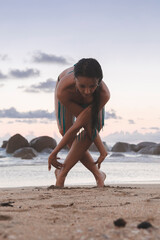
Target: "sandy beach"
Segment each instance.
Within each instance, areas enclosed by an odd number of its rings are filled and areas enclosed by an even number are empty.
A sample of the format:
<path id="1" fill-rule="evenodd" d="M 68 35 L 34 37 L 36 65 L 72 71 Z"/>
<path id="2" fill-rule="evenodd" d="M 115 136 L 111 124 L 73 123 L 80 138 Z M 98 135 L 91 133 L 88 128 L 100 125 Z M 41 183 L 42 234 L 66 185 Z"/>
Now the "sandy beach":
<path id="1" fill-rule="evenodd" d="M 30 239 L 34 240 L 47 239 L 67 240 L 74 239 L 88 240 L 101 239 L 134 239 L 154 239 L 152 240 L 160 239 L 160 186 L 158 185 L 115 185 L 105 186 L 104 188 L 88 187 L 76 187 L 57 189 L 53 186 L 49 188 L 45 187 L 12 188 L 8 189 L 0 189 L 0 239 L 9 239 L 26 240 Z M 154 226 L 147 229 L 138 229 L 137 225 L 144 221 L 147 221 Z M 122 217 L 126 222 L 125 227 L 118 227 L 114 225 L 114 221 Z"/>

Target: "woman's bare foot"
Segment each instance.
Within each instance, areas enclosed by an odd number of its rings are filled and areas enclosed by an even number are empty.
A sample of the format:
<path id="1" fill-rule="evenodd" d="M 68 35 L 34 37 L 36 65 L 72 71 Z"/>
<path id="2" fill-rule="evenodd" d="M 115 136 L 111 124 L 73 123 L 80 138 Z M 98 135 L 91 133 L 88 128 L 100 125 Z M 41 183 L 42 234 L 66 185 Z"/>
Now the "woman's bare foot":
<path id="1" fill-rule="evenodd" d="M 97 187 L 104 187 L 104 182 L 106 178 L 106 174 L 104 172 L 100 171 L 100 177 L 96 180 L 97 184 Z"/>

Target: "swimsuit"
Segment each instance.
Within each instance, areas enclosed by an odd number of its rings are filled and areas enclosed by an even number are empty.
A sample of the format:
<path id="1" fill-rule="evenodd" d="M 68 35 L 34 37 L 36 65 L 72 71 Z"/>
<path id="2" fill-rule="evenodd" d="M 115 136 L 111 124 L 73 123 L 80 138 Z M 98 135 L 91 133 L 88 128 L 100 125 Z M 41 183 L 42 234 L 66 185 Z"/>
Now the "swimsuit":
<path id="1" fill-rule="evenodd" d="M 65 123 L 66 119 L 65 121 L 66 115 L 66 108 L 58 99 L 58 120 L 59 124 L 61 127 L 62 129 L 62 122 L 63 124 L 63 134 L 67 133 L 66 132 L 66 125 Z M 101 125 L 103 129 L 104 123 L 104 115 L 105 111 L 104 110 L 104 106 L 102 110 L 102 111 L 99 112 L 98 117 L 98 126 L 97 128 L 98 132 L 100 131 L 101 127 Z M 89 104 L 78 104 L 85 109 L 85 108 L 89 106 Z M 96 128 L 93 135 L 93 138 L 95 138 L 96 134 Z M 73 122 L 74 124 L 75 119 L 74 117 Z"/>

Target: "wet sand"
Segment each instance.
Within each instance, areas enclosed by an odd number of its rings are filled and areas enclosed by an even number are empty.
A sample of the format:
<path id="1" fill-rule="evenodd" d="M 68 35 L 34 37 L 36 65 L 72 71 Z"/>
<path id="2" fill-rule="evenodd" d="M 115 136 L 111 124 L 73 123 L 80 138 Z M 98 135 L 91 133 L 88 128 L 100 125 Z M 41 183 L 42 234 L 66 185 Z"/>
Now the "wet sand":
<path id="1" fill-rule="evenodd" d="M 111 185 L 103 188 L 89 187 L 76 187 L 57 189 L 54 187 L 37 187 L 0 189 L 0 239 L 35 240 L 46 240 L 50 239 L 65 240 L 92 240 L 107 239 L 122 240 L 131 239 L 135 240 L 148 239 L 156 240 L 160 239 L 160 185 Z M 138 229 L 137 225 L 144 221 L 147 221 L 154 226 L 147 229 Z M 126 222 L 125 227 L 118 227 L 114 225 L 114 221 L 122 217 Z"/>

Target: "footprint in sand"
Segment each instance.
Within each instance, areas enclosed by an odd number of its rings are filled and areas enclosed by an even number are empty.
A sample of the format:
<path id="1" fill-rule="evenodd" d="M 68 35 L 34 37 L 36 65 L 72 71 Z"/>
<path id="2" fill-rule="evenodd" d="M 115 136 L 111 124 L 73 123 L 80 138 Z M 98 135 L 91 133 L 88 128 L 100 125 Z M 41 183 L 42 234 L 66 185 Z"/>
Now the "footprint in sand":
<path id="1" fill-rule="evenodd" d="M 72 204 L 63 205 L 65 204 L 55 204 L 51 205 L 51 207 L 56 208 L 65 208 L 70 207 L 74 205 L 74 203 L 70 203 Z"/>
<path id="2" fill-rule="evenodd" d="M 0 215 L 0 221 L 5 221 L 12 220 L 12 217 L 7 215 Z"/>
<path id="3" fill-rule="evenodd" d="M 160 196 L 157 196 L 150 198 L 146 200 L 147 202 L 154 201 L 159 201 L 160 200 Z"/>

